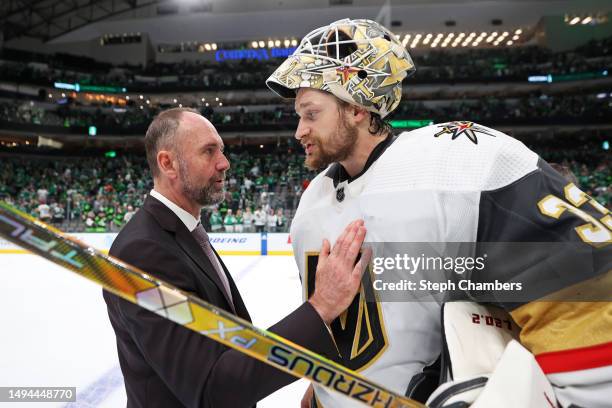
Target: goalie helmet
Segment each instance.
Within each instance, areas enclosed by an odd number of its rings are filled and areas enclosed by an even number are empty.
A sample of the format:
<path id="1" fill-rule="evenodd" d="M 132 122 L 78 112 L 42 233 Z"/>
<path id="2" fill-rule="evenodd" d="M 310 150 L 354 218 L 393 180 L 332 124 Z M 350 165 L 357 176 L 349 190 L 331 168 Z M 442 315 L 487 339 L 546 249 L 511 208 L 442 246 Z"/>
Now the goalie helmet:
<path id="1" fill-rule="evenodd" d="M 344 101 L 361 106 L 371 112 L 377 113 L 383 118 L 395 109 L 401 100 L 401 81 L 416 70 L 408 52 L 395 35 L 378 23 L 365 19 L 343 19 L 312 31 L 304 37 L 294 53 L 283 62 L 266 81 L 267 86 L 274 92 L 284 98 L 295 98 L 298 88 L 313 88 L 329 92 Z"/>

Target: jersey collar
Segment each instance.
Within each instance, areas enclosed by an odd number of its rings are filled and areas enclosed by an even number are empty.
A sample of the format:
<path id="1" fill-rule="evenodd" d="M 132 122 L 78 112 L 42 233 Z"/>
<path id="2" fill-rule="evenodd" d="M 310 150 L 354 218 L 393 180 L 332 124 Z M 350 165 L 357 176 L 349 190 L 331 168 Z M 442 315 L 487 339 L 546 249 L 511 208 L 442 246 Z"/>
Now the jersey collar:
<path id="1" fill-rule="evenodd" d="M 335 189 L 339 184 L 345 181 L 351 182 L 357 179 L 365 173 L 370 167 L 384 152 L 397 138 L 397 135 L 389 134 L 386 139 L 377 145 L 372 151 L 368 158 L 362 171 L 353 177 L 349 175 L 341 164 L 337 162 L 331 165 L 325 174 L 326 177 L 330 177 L 333 181 Z"/>

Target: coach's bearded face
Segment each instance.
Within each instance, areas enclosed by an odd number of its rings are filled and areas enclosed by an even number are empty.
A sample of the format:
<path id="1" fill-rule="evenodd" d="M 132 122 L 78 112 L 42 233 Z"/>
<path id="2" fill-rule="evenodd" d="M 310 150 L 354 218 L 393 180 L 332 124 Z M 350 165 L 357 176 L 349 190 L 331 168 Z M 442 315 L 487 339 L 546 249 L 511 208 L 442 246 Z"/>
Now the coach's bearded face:
<path id="1" fill-rule="evenodd" d="M 183 193 L 186 197 L 202 206 L 211 206 L 221 203 L 225 197 L 225 188 L 224 183 L 218 180 L 225 180 L 225 172 L 215 172 L 212 177 L 208 178 L 201 177 L 201 173 L 196 169 L 190 170 L 187 161 L 179 154 L 177 158 L 179 166 L 179 176 L 182 186 Z"/>

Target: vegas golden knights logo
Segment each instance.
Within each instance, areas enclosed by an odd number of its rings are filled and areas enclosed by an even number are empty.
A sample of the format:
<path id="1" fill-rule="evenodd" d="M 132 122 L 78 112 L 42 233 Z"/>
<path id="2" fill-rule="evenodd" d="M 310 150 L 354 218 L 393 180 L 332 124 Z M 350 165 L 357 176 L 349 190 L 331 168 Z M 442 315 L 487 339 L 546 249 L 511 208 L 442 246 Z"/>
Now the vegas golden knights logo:
<path id="1" fill-rule="evenodd" d="M 376 299 L 370 275 L 366 270 L 359 292 L 347 310 L 332 322 L 330 327 L 341 358 L 339 363 L 353 370 L 361 370 L 366 368 L 380 356 L 387 347 L 388 343 L 384 327 L 380 304 L 371 300 Z M 318 261 L 318 253 L 306 253 L 306 275 L 305 279 L 307 298 L 314 293 L 315 285 L 315 274 Z"/>

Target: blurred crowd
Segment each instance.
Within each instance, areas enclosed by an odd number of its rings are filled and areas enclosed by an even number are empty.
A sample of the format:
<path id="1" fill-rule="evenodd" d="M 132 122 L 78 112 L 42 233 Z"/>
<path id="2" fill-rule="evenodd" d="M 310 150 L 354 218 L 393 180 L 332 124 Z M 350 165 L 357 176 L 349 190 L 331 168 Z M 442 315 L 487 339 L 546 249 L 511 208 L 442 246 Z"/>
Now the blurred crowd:
<path id="1" fill-rule="evenodd" d="M 152 181 L 143 155 L 131 154 L 112 158 L 90 157 L 61 157 L 3 153 L 0 157 L 0 199 L 5 200 L 32 215 L 74 232 L 114 232 L 119 230 L 142 205 L 144 199 L 152 187 Z M 253 149 L 228 146 L 227 151 L 231 166 L 226 176 L 226 198 L 219 206 L 203 210 L 202 219 L 207 230 L 214 232 L 287 232 L 302 193 L 314 175 L 303 167 L 303 152 L 295 152 L 291 146 L 283 146 L 265 154 Z M 572 171 L 581 189 L 604 205 L 612 205 L 612 176 L 609 154 L 588 137 L 569 136 L 535 138 L 530 146 L 546 160 L 564 166 Z"/>
<path id="2" fill-rule="evenodd" d="M 515 98 L 484 97 L 480 99 L 461 99 L 449 101 L 413 101 L 404 99 L 389 119 L 418 118 L 428 119 L 438 123 L 454 120 L 470 120 L 492 126 L 512 123 L 518 125 L 604 123 L 612 118 L 612 93 L 605 92 L 600 94 L 572 95 L 563 94 L 551 96 L 539 93 L 527 97 Z M 143 134 L 148 124 L 161 109 L 161 106 L 149 106 L 143 109 L 133 106 L 122 110 L 58 105 L 28 101 L 4 101 L 0 100 L 0 122 L 26 125 L 57 126 L 78 129 L 94 125 L 104 134 Z M 271 130 L 296 129 L 298 118 L 290 106 L 269 106 L 266 110 L 255 110 L 244 106 L 221 110 L 208 107 L 199 109 L 220 130 Z"/>
<path id="3" fill-rule="evenodd" d="M 5 154 L 0 157 L 0 198 L 16 206 L 23 211 L 68 230 L 78 232 L 116 232 L 131 218 L 153 186 L 145 158 L 138 155 L 129 155 L 113 158 L 87 157 L 63 157 Z M 286 153 L 255 154 L 245 151 L 233 152 L 229 147 L 228 154 L 232 166 L 226 177 L 226 196 L 224 202 L 214 208 L 206 208 L 202 215 L 203 224 L 212 232 L 286 232 L 302 192 L 312 175 L 303 166 L 303 155 Z"/>

